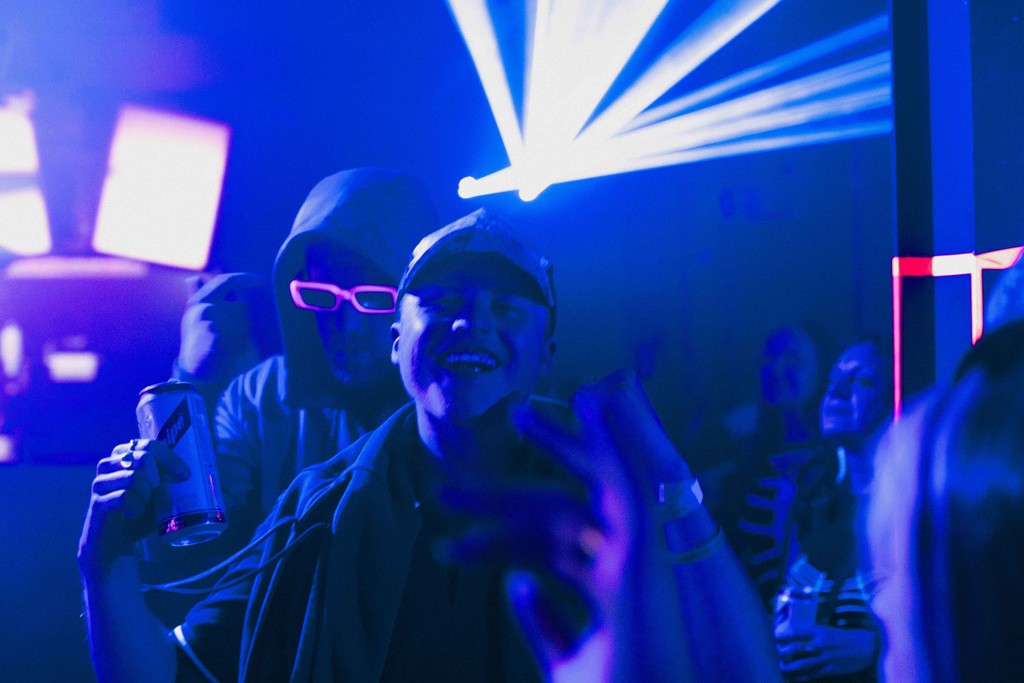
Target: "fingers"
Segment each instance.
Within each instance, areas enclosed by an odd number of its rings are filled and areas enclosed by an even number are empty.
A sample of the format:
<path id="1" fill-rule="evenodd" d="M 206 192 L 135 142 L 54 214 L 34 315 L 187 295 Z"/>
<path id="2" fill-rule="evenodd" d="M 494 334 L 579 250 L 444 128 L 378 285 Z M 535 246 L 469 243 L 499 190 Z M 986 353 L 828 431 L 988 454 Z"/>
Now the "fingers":
<path id="1" fill-rule="evenodd" d="M 134 439 L 126 444 L 120 444 L 113 449 L 111 455 L 99 461 L 97 465 L 97 475 L 93 483 L 93 493 L 96 498 L 96 503 L 111 511 L 119 511 L 128 519 L 136 518 L 144 513 L 154 490 L 161 483 L 155 455 L 151 453 L 151 441 Z"/>
<path id="2" fill-rule="evenodd" d="M 100 460 L 97 465 L 97 474 L 106 474 L 122 470 L 141 471 L 147 479 L 151 488 L 156 488 L 163 479 L 173 482 L 187 480 L 190 475 L 188 465 L 161 441 L 146 439 L 133 439 L 132 441 L 116 446 L 108 457 Z"/>
<path id="3" fill-rule="evenodd" d="M 223 273 L 204 280 L 197 280 L 198 287 L 189 299 L 186 305 L 192 305 L 200 303 L 217 303 L 235 301 L 246 301 L 249 297 L 249 293 L 263 285 L 262 279 L 258 274 L 242 272 L 240 273 Z"/>
<path id="4" fill-rule="evenodd" d="M 806 679 L 814 678 L 825 670 L 829 665 L 829 658 L 822 653 L 817 651 L 805 652 L 803 656 L 787 660 L 780 660 L 780 669 L 784 673 L 800 678 L 806 677 Z"/>
<path id="5" fill-rule="evenodd" d="M 579 646 L 586 634 L 597 627 L 596 612 L 586 607 L 581 595 L 563 591 L 560 596 L 543 584 L 537 575 L 524 571 L 515 571 L 506 576 L 505 590 L 518 624 L 544 670 L 550 670 L 554 663 L 571 655 Z"/>
<path id="6" fill-rule="evenodd" d="M 505 580 L 505 591 L 519 627 L 537 658 L 543 670 L 548 671 L 555 662 L 569 654 L 577 645 L 581 637 L 578 627 L 573 627 L 569 620 L 558 610 L 553 602 L 546 597 L 536 576 L 526 571 L 512 571 Z"/>
<path id="7" fill-rule="evenodd" d="M 553 662 L 557 661 L 570 646 L 571 635 L 552 625 L 541 607 L 538 593 L 539 588 L 533 575 L 524 571 L 510 572 L 505 581 L 506 595 L 520 629 L 543 670 L 551 670 Z"/>
<path id="8" fill-rule="evenodd" d="M 133 485 L 132 477 L 138 478 L 136 473 L 126 472 L 109 475 L 102 478 L 98 477 L 94 482 L 93 491 L 96 504 L 104 507 L 108 512 L 121 512 L 126 519 L 134 519 L 142 516 L 146 511 L 153 492 L 145 484 Z"/>
<path id="9" fill-rule="evenodd" d="M 177 481 L 188 477 L 188 468 L 162 441 L 134 438 L 131 442 L 116 445 L 108 456 L 98 461 L 88 509 L 79 544 L 79 563 L 84 572 L 107 566 L 118 556 L 130 554 L 135 543 L 154 530 L 153 498 L 155 489 L 164 481 Z"/>
<path id="10" fill-rule="evenodd" d="M 630 371 L 620 370 L 591 385 L 582 387 L 572 399 L 571 404 L 584 423 L 602 424 L 616 449 L 638 477 L 648 482 L 681 481 L 692 477 L 689 467 L 669 439 L 650 401 L 636 376 Z"/>
<path id="11" fill-rule="evenodd" d="M 785 642 L 777 641 L 777 649 L 780 659 L 787 661 L 807 656 L 816 651 L 809 636 L 808 638 L 792 639 Z"/>

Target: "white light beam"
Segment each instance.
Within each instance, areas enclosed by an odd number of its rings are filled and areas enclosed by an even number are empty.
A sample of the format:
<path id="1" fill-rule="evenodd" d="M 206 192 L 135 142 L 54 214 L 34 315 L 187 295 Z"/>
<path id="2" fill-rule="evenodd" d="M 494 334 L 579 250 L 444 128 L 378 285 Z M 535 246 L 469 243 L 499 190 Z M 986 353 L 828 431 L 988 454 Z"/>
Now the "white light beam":
<path id="1" fill-rule="evenodd" d="M 510 163 L 514 166 L 522 162 L 523 154 L 523 140 L 502 57 L 489 12 L 483 0 L 448 0 L 448 4 L 474 62 L 502 140 Z"/>
<path id="2" fill-rule="evenodd" d="M 636 116 L 653 103 L 677 83 L 778 3 L 780 0 L 718 0 L 705 11 L 644 74 L 590 124 L 579 136 L 578 142 L 588 144 L 598 144 L 618 133 Z"/>
<path id="3" fill-rule="evenodd" d="M 882 15 L 799 49 L 690 93 L 666 104 L 644 111 L 632 120 L 628 126 L 629 130 L 639 128 L 696 108 L 709 101 L 764 81 L 828 55 L 872 38 L 884 35 L 888 27 L 888 16 Z"/>

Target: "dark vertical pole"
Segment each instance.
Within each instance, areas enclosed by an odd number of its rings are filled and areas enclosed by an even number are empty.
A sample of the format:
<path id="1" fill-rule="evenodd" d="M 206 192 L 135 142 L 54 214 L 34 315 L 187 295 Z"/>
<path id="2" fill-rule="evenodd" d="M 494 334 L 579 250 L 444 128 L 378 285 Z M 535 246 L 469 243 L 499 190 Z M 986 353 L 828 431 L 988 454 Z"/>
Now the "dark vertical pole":
<path id="1" fill-rule="evenodd" d="M 969 4 L 958 0 L 893 0 L 891 4 L 893 61 L 895 193 L 895 249 L 899 256 L 927 256 L 974 251 L 974 191 L 972 102 Z M 903 396 L 914 396 L 937 380 L 948 379 L 971 340 L 969 276 L 953 276 L 941 278 L 903 278 L 902 337 Z"/>

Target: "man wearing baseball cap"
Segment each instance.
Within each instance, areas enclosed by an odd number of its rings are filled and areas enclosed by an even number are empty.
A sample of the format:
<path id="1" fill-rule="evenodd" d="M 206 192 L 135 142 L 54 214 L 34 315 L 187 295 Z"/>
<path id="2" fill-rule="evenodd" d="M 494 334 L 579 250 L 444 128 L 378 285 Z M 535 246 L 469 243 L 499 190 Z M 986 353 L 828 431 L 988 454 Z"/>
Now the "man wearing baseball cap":
<path id="1" fill-rule="evenodd" d="M 682 609 L 701 601 L 704 611 L 757 604 L 753 592 L 706 585 L 708 596 L 676 594 L 704 575 L 728 582 L 742 574 L 700 504 L 700 493 L 683 459 L 671 448 L 636 383 L 620 374 L 580 393 L 571 407 L 530 398 L 539 379 L 550 370 L 554 355 L 555 298 L 551 266 L 540 252 L 485 211 L 478 211 L 422 239 L 401 279 L 391 355 L 412 402 L 332 459 L 302 471 L 257 532 L 252 548 L 228 569 L 212 592 L 170 634 L 145 613 L 129 567 L 117 560 L 86 573 L 87 616 L 99 680 L 390 681 L 525 681 L 545 678 L 679 680 L 707 673 L 683 623 Z M 770 680 L 774 665 L 768 627 L 751 637 L 721 629 L 721 622 L 740 630 L 747 612 L 708 617 L 716 644 L 733 646 L 732 680 Z M 173 457 L 160 443 L 144 446 L 140 466 L 124 477 L 126 493 L 147 496 L 153 472 L 173 470 Z M 93 503 L 83 536 L 84 548 L 105 549 L 118 529 L 118 512 Z"/>

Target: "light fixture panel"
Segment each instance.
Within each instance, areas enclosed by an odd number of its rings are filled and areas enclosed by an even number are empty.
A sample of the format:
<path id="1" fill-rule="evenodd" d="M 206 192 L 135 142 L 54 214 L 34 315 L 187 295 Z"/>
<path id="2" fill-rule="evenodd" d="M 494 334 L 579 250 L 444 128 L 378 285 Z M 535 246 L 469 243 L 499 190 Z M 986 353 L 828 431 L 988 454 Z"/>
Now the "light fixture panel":
<path id="1" fill-rule="evenodd" d="M 92 246 L 96 252 L 200 271 L 207 264 L 220 201 L 226 164 L 230 132 L 226 124 L 134 106 L 124 106 L 119 115 L 109 157 L 107 176 L 104 181 Z"/>

